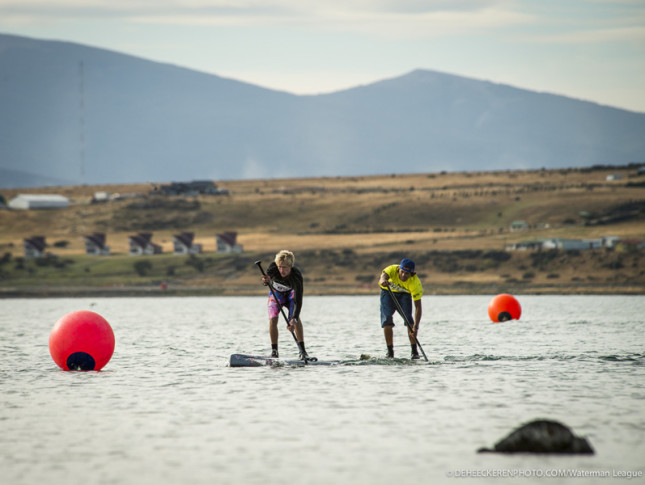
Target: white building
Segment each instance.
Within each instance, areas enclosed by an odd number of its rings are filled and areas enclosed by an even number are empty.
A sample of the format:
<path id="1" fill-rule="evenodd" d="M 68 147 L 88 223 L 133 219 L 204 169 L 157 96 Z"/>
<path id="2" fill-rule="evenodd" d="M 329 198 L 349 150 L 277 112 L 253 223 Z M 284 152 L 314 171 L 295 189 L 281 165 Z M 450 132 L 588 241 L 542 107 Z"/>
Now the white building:
<path id="1" fill-rule="evenodd" d="M 235 232 L 224 232 L 224 233 L 216 235 L 216 242 L 217 252 L 224 253 L 241 253 L 243 249 L 241 245 L 236 243 L 237 233 Z"/>
<path id="2" fill-rule="evenodd" d="M 26 238 L 23 240 L 23 244 L 25 259 L 37 258 L 44 257 L 47 245 L 44 236 L 33 236 L 30 238 Z"/>
<path id="3" fill-rule="evenodd" d="M 510 228 L 510 232 L 516 232 L 525 231 L 529 229 L 530 228 L 529 224 L 524 221 L 513 221 L 510 225 L 509 230 Z"/>
<path id="4" fill-rule="evenodd" d="M 595 239 L 571 239 L 559 238 L 537 239 L 510 244 L 506 245 L 506 250 L 564 250 L 564 251 L 609 248 L 614 248 L 620 239 L 615 236 L 606 236 Z"/>
<path id="5" fill-rule="evenodd" d="M 86 254 L 91 255 L 110 255 L 110 247 L 106 245 L 106 237 L 104 233 L 93 233 L 92 235 L 86 236 L 84 238 L 86 249 Z"/>
<path id="6" fill-rule="evenodd" d="M 202 245 L 200 244 L 194 243 L 194 233 L 188 233 L 184 232 L 173 236 L 174 250 L 174 254 L 198 254 L 202 253 Z"/>
<path id="7" fill-rule="evenodd" d="M 163 252 L 162 247 L 156 244 L 152 243 L 152 233 L 140 233 L 136 235 L 129 236 L 129 244 L 130 248 L 129 253 L 131 255 L 149 255 L 160 254 Z"/>
<path id="8" fill-rule="evenodd" d="M 558 238 L 548 239 L 543 242 L 542 249 L 561 249 L 566 251 L 573 250 L 578 250 L 595 249 L 601 247 L 601 243 L 600 240 L 581 240 Z"/>
<path id="9" fill-rule="evenodd" d="M 603 247 L 612 248 L 614 248 L 616 245 L 620 240 L 620 238 L 616 236 L 606 236 L 601 238 Z"/>
<path id="10" fill-rule="evenodd" d="M 10 200 L 8 204 L 10 208 L 22 210 L 39 209 L 54 209 L 67 208 L 69 205 L 69 199 L 63 196 L 54 194 L 19 194 L 19 195 Z"/>
<path id="11" fill-rule="evenodd" d="M 92 201 L 94 203 L 101 203 L 110 201 L 111 195 L 110 197 L 110 193 L 103 191 L 99 191 L 101 192 L 95 192 L 93 196 Z"/>
<path id="12" fill-rule="evenodd" d="M 611 174 L 606 176 L 606 181 L 612 181 L 624 179 L 622 174 Z"/>

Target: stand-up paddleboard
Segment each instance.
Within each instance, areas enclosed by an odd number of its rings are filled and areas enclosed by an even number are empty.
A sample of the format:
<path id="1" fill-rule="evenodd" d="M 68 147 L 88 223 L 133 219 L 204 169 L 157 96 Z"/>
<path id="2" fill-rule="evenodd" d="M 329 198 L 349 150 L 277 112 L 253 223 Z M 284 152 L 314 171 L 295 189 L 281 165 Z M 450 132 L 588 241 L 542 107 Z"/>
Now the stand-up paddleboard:
<path id="1" fill-rule="evenodd" d="M 246 354 L 232 354 L 230 357 L 230 367 L 249 367 L 272 366 L 298 366 L 321 365 L 337 365 L 342 362 L 338 360 L 332 361 L 323 361 L 319 360 L 313 361 L 307 361 L 306 363 L 302 360 L 290 360 L 268 357 L 248 355 Z"/>

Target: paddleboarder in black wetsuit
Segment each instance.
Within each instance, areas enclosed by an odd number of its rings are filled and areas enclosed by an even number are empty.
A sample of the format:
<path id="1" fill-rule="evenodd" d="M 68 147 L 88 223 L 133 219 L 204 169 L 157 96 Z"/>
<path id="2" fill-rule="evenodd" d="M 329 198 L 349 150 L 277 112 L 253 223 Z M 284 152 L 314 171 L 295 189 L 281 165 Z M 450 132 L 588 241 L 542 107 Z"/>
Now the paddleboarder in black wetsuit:
<path id="1" fill-rule="evenodd" d="M 266 274 L 261 279 L 266 286 L 270 281 L 277 297 L 277 302 L 272 293 L 269 294 L 268 304 L 269 320 L 269 332 L 272 349 L 271 357 L 278 357 L 278 321 L 281 307 L 289 308 L 288 325 L 289 332 L 295 332 L 301 351 L 300 359 L 305 360 L 308 356 L 305 350 L 303 328 L 300 316 L 302 306 L 304 286 L 302 274 L 298 268 L 294 267 L 295 257 L 293 253 L 287 250 L 282 250 L 276 254 L 275 261 L 268 266 Z"/>

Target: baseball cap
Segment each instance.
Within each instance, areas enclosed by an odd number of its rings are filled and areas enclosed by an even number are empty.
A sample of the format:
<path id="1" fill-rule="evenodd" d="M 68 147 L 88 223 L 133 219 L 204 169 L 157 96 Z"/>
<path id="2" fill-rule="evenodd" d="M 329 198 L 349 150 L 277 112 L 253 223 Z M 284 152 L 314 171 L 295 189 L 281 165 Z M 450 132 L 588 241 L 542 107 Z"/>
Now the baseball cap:
<path id="1" fill-rule="evenodd" d="M 407 258 L 403 258 L 399 266 L 400 268 L 401 269 L 405 271 L 413 274 L 415 271 L 415 262 Z"/>

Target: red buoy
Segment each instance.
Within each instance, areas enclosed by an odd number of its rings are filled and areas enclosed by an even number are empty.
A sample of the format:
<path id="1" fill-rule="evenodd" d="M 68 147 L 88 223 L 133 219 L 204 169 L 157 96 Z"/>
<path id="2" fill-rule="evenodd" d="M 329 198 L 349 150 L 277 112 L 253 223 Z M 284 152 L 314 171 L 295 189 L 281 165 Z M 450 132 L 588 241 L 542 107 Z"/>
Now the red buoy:
<path id="1" fill-rule="evenodd" d="M 49 336 L 49 347 L 51 355 L 56 364 L 64 370 L 98 371 L 108 363 L 113 353 L 115 345 L 115 339 L 112 329 L 107 321 L 102 316 L 90 311 L 75 311 L 64 316 L 56 322 Z"/>
<path id="2" fill-rule="evenodd" d="M 508 294 L 500 294 L 493 298 L 489 304 L 488 309 L 488 315 L 493 322 L 504 322 L 512 319 L 519 320 L 521 315 L 521 307 L 516 298 Z"/>

